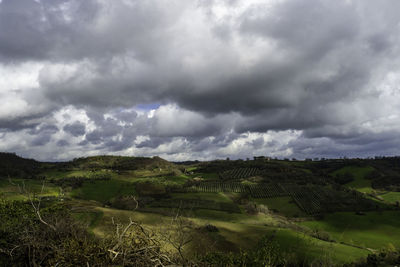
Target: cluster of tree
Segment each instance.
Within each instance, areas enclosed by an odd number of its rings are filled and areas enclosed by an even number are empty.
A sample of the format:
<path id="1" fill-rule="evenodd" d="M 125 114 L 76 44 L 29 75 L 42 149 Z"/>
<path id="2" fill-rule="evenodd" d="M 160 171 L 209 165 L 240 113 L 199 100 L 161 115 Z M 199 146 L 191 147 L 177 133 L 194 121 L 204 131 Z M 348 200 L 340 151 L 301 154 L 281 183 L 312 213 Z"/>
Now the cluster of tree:
<path id="1" fill-rule="evenodd" d="M 75 176 L 65 177 L 58 179 L 50 179 L 49 181 L 54 184 L 63 188 L 71 187 L 72 189 L 78 188 L 82 186 L 84 182 L 93 182 L 97 180 L 110 180 L 111 178 L 111 174 L 107 173 L 94 173 L 87 176 Z"/>
<path id="2" fill-rule="evenodd" d="M 334 182 L 343 185 L 352 182 L 355 178 L 353 174 L 348 172 L 344 172 L 346 173 L 339 173 L 335 175 L 334 176 L 333 178 Z"/>
<path id="3" fill-rule="evenodd" d="M 398 174 L 396 175 L 390 175 L 381 177 L 377 179 L 372 180 L 372 187 L 376 189 L 383 189 L 391 191 L 400 191 L 400 175 Z"/>
<path id="4" fill-rule="evenodd" d="M 167 161 L 159 157 L 147 158 L 149 157 L 139 157 L 117 156 L 108 156 L 104 155 L 102 156 L 98 156 L 83 158 L 78 158 L 66 164 L 71 168 L 88 169 L 97 170 L 102 169 L 125 170 L 152 169 L 157 168 L 164 168 L 173 166 L 174 164 Z"/>
<path id="5" fill-rule="evenodd" d="M 13 153 L 4 153 L 0 152 L 0 179 L 7 179 L 8 177 L 31 178 L 35 178 L 38 173 L 39 173 L 40 163 L 34 160 L 30 159 L 25 159 L 20 157 Z"/>

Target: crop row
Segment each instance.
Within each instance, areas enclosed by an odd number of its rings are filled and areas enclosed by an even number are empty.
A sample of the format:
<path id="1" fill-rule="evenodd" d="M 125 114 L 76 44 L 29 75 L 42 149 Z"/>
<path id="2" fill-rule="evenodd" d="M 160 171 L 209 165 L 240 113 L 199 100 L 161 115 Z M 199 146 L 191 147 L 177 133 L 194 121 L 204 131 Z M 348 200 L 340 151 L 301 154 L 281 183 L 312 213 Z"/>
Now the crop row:
<path id="1" fill-rule="evenodd" d="M 257 168 L 238 168 L 236 169 L 228 170 L 220 173 L 219 175 L 221 179 L 226 180 L 235 179 L 248 178 L 246 177 L 256 176 L 261 174 L 261 171 Z"/>
<path id="2" fill-rule="evenodd" d="M 285 184 L 287 185 L 282 185 L 286 192 L 292 197 L 295 202 L 302 210 L 308 214 L 312 215 L 321 213 L 323 210 L 323 205 L 321 200 L 321 196 L 316 192 L 310 188 L 306 186 L 300 186 L 293 184 Z"/>
<path id="3" fill-rule="evenodd" d="M 221 182 L 203 182 L 205 183 L 200 183 L 194 186 L 193 186 L 197 192 L 207 192 L 211 193 L 224 192 L 229 192 L 240 193 L 245 192 L 247 191 L 246 186 L 242 184 L 239 182 L 231 182 L 227 183 Z"/>
<path id="4" fill-rule="evenodd" d="M 241 193 L 245 193 L 249 194 L 252 198 L 269 198 L 283 196 L 287 195 L 286 191 L 282 187 L 275 183 L 261 184 L 248 185 L 237 182 L 202 182 L 186 188 L 184 192 L 205 192 L 209 193 L 226 192 Z"/>
<path id="5" fill-rule="evenodd" d="M 248 185 L 247 188 L 249 191 L 250 195 L 254 198 L 269 198 L 283 196 L 287 195 L 287 193 L 277 184 L 272 183 L 268 184 L 264 184 Z"/>
<path id="6" fill-rule="evenodd" d="M 189 187 L 181 188 L 182 192 L 204 192 L 211 193 L 224 192 L 245 193 L 254 198 L 270 198 L 284 196 L 290 196 L 299 207 L 301 209 L 306 213 L 312 215 L 319 214 L 323 212 L 347 210 L 357 210 L 359 209 L 366 210 L 374 208 L 362 196 L 350 191 L 340 190 L 324 186 L 288 184 L 267 183 L 255 184 L 245 184 L 238 182 L 208 181 L 197 183 Z"/>

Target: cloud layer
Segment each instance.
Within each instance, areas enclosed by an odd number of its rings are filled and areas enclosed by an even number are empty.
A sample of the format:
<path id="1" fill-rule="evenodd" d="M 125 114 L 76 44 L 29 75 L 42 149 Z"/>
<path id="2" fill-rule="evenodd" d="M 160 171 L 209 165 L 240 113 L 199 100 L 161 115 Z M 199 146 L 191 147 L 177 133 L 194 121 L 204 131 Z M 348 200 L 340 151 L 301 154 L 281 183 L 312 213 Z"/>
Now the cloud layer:
<path id="1" fill-rule="evenodd" d="M 3 103 L 0 107 L 0 150 L 14 151 L 22 155 L 45 160 L 66 160 L 77 156 L 98 154 L 159 155 L 172 160 L 227 158 L 242 158 L 260 155 L 283 157 L 322 157 L 391 155 L 398 154 L 400 125 L 400 55 L 400 4 L 397 0 L 379 1 L 276 0 L 262 1 L 227 0 L 223 1 L 204 0 L 192 1 L 173 0 L 123 1 L 86 0 L 2 0 L 0 4 L 0 96 Z"/>

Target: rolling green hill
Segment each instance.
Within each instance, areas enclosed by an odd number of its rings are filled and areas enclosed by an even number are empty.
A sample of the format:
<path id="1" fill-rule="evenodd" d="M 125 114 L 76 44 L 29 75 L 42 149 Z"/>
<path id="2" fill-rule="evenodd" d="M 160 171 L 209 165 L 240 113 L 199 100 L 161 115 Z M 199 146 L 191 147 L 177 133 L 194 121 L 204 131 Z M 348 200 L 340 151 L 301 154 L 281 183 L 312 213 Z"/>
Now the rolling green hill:
<path id="1" fill-rule="evenodd" d="M 29 199 L 37 201 L 42 198 L 44 207 L 59 207 L 54 210 L 64 210 L 75 221 L 83 225 L 89 234 L 104 240 L 115 234 L 116 227 L 120 230 L 132 219 L 153 234 L 154 238 L 159 238 L 163 248 L 170 253 L 177 253 L 172 239 L 176 241 L 184 234 L 190 234 L 191 239 L 182 251 L 187 257 L 210 263 L 218 260 L 251 263 L 261 256 L 252 252 L 261 240 L 265 258 L 273 259 L 270 253 L 274 253 L 296 265 L 300 262 L 311 264 L 319 263 L 340 265 L 345 263 L 365 262 L 369 253 L 381 258 L 379 252 L 388 248 L 395 252 L 400 246 L 400 225 L 399 192 L 389 191 L 396 186 L 397 168 L 394 159 L 365 160 L 293 161 L 271 160 L 191 162 L 187 164 L 174 164 L 157 157 L 149 158 L 137 157 L 99 156 L 75 159 L 67 162 L 44 163 L 24 159 L 12 154 L 2 154 L 1 170 L 4 178 L 0 181 L 0 199 L 6 203 L 30 203 Z M 178 229 L 174 222 L 178 218 L 184 220 L 186 224 Z M 169 233 L 169 243 L 164 240 Z"/>

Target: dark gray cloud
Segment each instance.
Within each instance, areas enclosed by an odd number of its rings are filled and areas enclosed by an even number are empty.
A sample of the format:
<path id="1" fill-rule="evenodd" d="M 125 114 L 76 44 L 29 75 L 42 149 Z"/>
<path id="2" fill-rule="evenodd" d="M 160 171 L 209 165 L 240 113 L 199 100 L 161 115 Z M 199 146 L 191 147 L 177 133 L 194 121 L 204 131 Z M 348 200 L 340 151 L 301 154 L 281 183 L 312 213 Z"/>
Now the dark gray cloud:
<path id="1" fill-rule="evenodd" d="M 73 122 L 75 123 L 65 125 L 63 128 L 64 131 L 67 132 L 76 137 L 84 135 L 86 131 L 86 126 L 84 123 L 77 121 Z"/>
<path id="2" fill-rule="evenodd" d="M 30 144 L 30 145 L 35 146 L 41 146 L 45 145 L 49 143 L 51 139 L 51 134 L 47 133 L 43 133 L 45 134 L 41 134 L 34 138 Z"/>
<path id="3" fill-rule="evenodd" d="M 42 124 L 30 130 L 29 131 L 28 133 L 32 135 L 44 134 L 48 134 L 51 135 L 57 133 L 59 130 L 57 126 L 56 125 L 48 124 Z"/>
<path id="4" fill-rule="evenodd" d="M 0 75 L 9 79 L 0 82 L 0 95 L 5 104 L 0 109 L 0 128 L 9 142 L 0 143 L 0 148 L 22 150 L 13 140 L 28 134 L 30 145 L 37 147 L 37 155 L 41 146 L 59 146 L 52 156 L 66 159 L 81 151 L 104 153 L 111 152 L 121 153 L 164 154 L 174 159 L 200 157 L 248 156 L 265 153 L 281 156 L 305 157 L 350 154 L 394 153 L 400 121 L 399 93 L 400 71 L 400 27 L 400 2 L 395 0 L 369 2 L 361 0 L 337 1 L 314 0 L 272 1 L 189 1 L 174 0 L 165 2 L 154 0 L 145 1 L 3 0 L 0 4 Z M 74 152 L 58 152 L 64 147 L 74 147 Z"/>
<path id="5" fill-rule="evenodd" d="M 70 143 L 66 140 L 60 139 L 62 140 L 57 141 L 57 146 L 61 147 L 65 147 L 69 145 Z"/>
<path id="6" fill-rule="evenodd" d="M 27 0 L 3 0 L 0 5 L 0 33 L 2 37 L 2 41 L 0 44 L 0 57 L 7 62 L 11 62 L 29 60 L 38 60 L 61 59 L 68 57 L 72 59 L 90 55 L 95 49 L 89 50 L 94 40 L 90 41 L 94 36 L 85 26 L 89 23 L 93 22 L 100 6 L 94 1 L 43 0 L 39 1 Z M 85 52 L 79 51 L 80 48 L 84 48 Z"/>
<path id="7" fill-rule="evenodd" d="M 158 147 L 163 144 L 171 142 L 172 138 L 170 137 L 152 137 L 151 139 L 143 141 L 136 145 L 137 148 L 153 148 L 153 149 Z"/>

